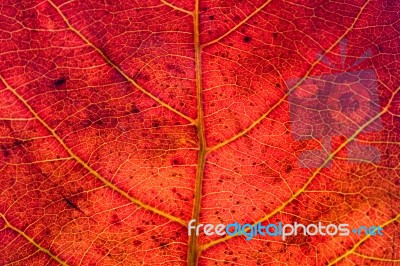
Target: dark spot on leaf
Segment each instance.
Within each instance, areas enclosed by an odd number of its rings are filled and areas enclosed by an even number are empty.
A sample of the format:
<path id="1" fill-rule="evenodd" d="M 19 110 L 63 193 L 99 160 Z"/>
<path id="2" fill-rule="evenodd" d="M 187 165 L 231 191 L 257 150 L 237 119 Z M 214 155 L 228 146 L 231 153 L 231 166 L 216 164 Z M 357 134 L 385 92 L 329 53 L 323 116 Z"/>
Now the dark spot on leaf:
<path id="1" fill-rule="evenodd" d="M 160 122 L 158 121 L 153 121 L 152 123 L 152 127 L 157 128 L 160 126 Z"/>
<path id="2" fill-rule="evenodd" d="M 248 43 L 253 39 L 251 37 L 247 36 L 244 37 L 244 42 L 247 43 Z"/>
<path id="3" fill-rule="evenodd" d="M 210 21 L 211 20 L 214 20 L 215 19 L 214 15 L 213 15 L 209 16 Z"/>
<path id="4" fill-rule="evenodd" d="M 138 240 L 134 240 L 133 243 L 134 246 L 138 246 L 143 243 L 141 242 L 143 241 Z"/>
<path id="5" fill-rule="evenodd" d="M 13 144 L 14 144 L 15 147 L 21 147 L 23 145 L 24 141 L 19 140 L 15 140 Z"/>
<path id="6" fill-rule="evenodd" d="M 77 205 L 75 205 L 72 201 L 67 198 L 62 199 L 64 200 L 69 207 L 76 210 L 80 210 Z"/>
<path id="7" fill-rule="evenodd" d="M 136 79 L 137 81 L 144 82 L 148 82 L 150 80 L 150 76 L 146 74 L 142 73 L 138 73 L 140 74 L 137 74 Z"/>
<path id="8" fill-rule="evenodd" d="M 131 109 L 131 113 L 139 113 L 140 111 L 140 109 L 135 106 Z"/>
<path id="9" fill-rule="evenodd" d="M 10 152 L 9 151 L 7 148 L 2 148 L 3 152 L 3 154 L 6 158 L 10 156 Z"/>
<path id="10" fill-rule="evenodd" d="M 118 123 L 118 119 L 113 117 L 105 117 L 98 120 L 94 123 L 99 128 L 103 129 L 110 128 L 115 128 L 115 127 Z"/>
<path id="11" fill-rule="evenodd" d="M 287 165 L 286 169 L 285 170 L 286 173 L 290 173 L 293 169 L 292 165 Z"/>
<path id="12" fill-rule="evenodd" d="M 54 81 L 54 83 L 53 83 L 55 87 L 60 87 L 60 86 L 65 84 L 66 82 L 66 78 L 64 77 L 62 77 Z"/>
<path id="13" fill-rule="evenodd" d="M 117 214 L 115 212 L 112 216 L 112 222 L 110 222 L 114 225 L 119 225 L 121 224 L 121 220 Z"/>

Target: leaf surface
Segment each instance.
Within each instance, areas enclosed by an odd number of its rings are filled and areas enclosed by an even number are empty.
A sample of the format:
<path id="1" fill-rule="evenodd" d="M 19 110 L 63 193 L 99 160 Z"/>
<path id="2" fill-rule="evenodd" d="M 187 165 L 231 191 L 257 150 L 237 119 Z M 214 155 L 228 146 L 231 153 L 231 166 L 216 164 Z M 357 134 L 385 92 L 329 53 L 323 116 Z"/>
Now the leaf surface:
<path id="1" fill-rule="evenodd" d="M 400 5 L 395 1 L 261 1 L 257 0 L 207 1 L 161 0 L 139 1 L 21 1 L 3 0 L 0 4 L 0 228 L 0 265 L 313 265 L 392 265 L 400 262 L 400 171 L 399 167 L 400 141 L 400 50 Z M 384 228 L 384 236 L 291 236 L 284 241 L 275 237 L 258 237 L 246 242 L 245 237 L 188 236 L 187 224 L 192 219 L 204 224 L 252 223 L 348 223 L 351 227 L 379 225 Z M 372 94 L 355 93 L 356 104 L 341 100 L 339 91 L 360 86 L 368 83 Z M 321 112 L 312 101 L 314 93 L 342 110 L 328 109 Z M 331 86 L 328 97 L 312 86 L 322 81 Z M 317 113 L 329 114 L 327 120 L 321 120 Z M 314 150 L 311 157 L 303 157 Z"/>

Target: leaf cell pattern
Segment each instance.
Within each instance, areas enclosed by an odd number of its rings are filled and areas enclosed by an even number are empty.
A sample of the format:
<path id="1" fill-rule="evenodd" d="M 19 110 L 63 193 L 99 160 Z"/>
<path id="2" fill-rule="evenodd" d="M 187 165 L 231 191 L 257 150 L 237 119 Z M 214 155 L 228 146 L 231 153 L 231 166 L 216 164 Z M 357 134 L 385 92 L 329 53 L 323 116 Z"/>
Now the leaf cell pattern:
<path id="1" fill-rule="evenodd" d="M 146 1 L 54 0 L 41 1 L 1 0 L 0 8 L 0 265 L 376 265 L 400 264 L 400 20 L 400 2 L 391 0 L 317 1 L 228 0 L 150 0 Z M 194 218 L 199 223 L 294 223 L 347 223 L 354 227 L 362 225 L 381 225 L 385 236 L 293 236 L 283 241 L 273 237 L 256 237 L 249 242 L 242 237 L 188 236 L 187 222 Z M 311 134 L 303 123 L 295 124 L 308 112 L 300 102 L 290 100 L 297 95 L 307 99 L 319 91 L 321 78 L 330 76 L 331 89 L 345 84 L 374 84 L 375 112 L 367 113 L 369 95 L 354 89 L 353 98 L 365 100 L 352 109 L 357 114 L 344 116 L 332 106 L 351 106 L 339 99 L 325 108 L 327 115 L 347 121 L 346 131 L 325 119 L 314 128 L 328 130 Z M 368 114 L 366 119 L 358 119 L 359 112 Z M 317 112 L 319 107 L 313 103 L 310 108 Z M 350 70 L 363 76 L 346 74 Z M 323 136 L 331 134 L 328 142 Z"/>

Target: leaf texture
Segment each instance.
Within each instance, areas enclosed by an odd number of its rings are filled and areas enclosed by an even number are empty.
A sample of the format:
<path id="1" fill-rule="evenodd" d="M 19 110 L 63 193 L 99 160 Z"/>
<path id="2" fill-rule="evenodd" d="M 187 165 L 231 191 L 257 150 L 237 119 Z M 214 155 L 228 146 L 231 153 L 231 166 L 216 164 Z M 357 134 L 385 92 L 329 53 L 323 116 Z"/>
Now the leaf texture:
<path id="1" fill-rule="evenodd" d="M 400 73 L 400 2 L 391 0 L 355 1 L 210 0 L 88 1 L 33 1 L 1 0 L 0 5 L 0 212 L 0 265 L 354 265 L 400 265 Z M 384 236 L 291 236 L 284 241 L 275 237 L 256 237 L 248 242 L 244 237 L 188 236 L 188 222 L 192 219 L 204 224 L 252 223 L 349 223 L 352 227 L 378 225 L 384 228 Z M 328 102 L 329 119 L 319 124 L 318 111 L 311 100 L 314 92 L 312 82 L 329 81 L 332 92 L 367 82 L 376 93 L 374 100 L 362 93 L 353 95 L 360 101 L 352 112 L 350 102 Z M 342 106 L 342 114 L 330 106 Z M 331 94 L 324 99 L 337 99 Z"/>

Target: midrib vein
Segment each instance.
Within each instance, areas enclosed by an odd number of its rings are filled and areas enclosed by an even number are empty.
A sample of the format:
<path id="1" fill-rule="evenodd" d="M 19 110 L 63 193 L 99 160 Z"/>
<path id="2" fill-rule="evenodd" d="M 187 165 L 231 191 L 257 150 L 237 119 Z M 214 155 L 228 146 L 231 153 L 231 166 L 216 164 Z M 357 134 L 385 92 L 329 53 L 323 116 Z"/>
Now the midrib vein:
<path id="1" fill-rule="evenodd" d="M 201 209 L 202 191 L 202 187 L 204 172 L 206 153 L 207 146 L 205 137 L 204 126 L 203 104 L 202 91 L 202 79 L 201 56 L 200 36 L 199 29 L 199 0 L 196 0 L 193 20 L 194 18 L 194 40 L 195 56 L 196 78 L 196 86 L 197 106 L 198 114 L 196 122 L 199 143 L 198 164 L 196 176 L 195 187 L 194 204 L 191 218 L 196 220 L 195 225 L 199 223 Z M 193 266 L 198 264 L 198 259 L 200 254 L 200 250 L 198 244 L 198 237 L 193 231 L 188 241 L 188 265 Z"/>

